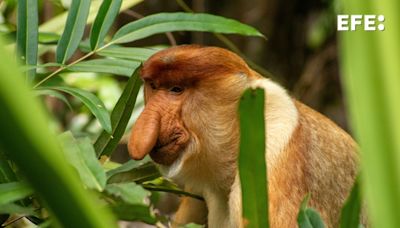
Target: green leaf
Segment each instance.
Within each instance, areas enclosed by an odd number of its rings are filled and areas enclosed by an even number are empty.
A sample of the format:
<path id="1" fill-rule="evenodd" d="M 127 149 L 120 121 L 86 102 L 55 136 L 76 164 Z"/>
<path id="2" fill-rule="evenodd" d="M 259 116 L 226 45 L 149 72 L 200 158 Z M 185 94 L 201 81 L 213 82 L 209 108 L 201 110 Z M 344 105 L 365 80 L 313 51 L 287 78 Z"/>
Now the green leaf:
<path id="1" fill-rule="evenodd" d="M 35 94 L 39 96 L 49 96 L 57 98 L 65 103 L 68 107 L 68 108 L 72 110 L 72 107 L 66 97 L 61 93 L 55 90 L 39 88 L 38 87 L 35 91 Z"/>
<path id="2" fill-rule="evenodd" d="M 39 30 L 39 31 L 52 33 L 61 34 L 65 27 L 65 20 L 66 22 L 68 12 L 64 12 L 54 17 L 40 25 Z M 92 23 L 95 19 L 95 18 L 99 11 L 99 9 L 102 3 L 102 1 L 92 1 L 92 4 L 91 4 L 88 18 L 86 22 L 88 24 Z M 144 0 L 123 0 L 121 8 L 120 7 L 120 12 L 121 12 L 128 9 L 137 4 L 141 3 Z"/>
<path id="3" fill-rule="evenodd" d="M 9 203 L 11 204 L 1 204 L 0 207 L 0 214 L 15 214 L 32 215 L 37 216 L 37 213 L 35 212 L 35 208 L 31 207 L 21 206 L 17 204 Z"/>
<path id="4" fill-rule="evenodd" d="M 75 139 L 71 132 L 65 132 L 59 136 L 61 142 L 64 150 L 64 154 L 67 159 L 72 166 L 77 170 L 82 181 L 86 187 L 100 191 L 104 189 L 106 182 L 106 176 L 104 171 L 96 157 L 93 147 L 89 139 L 85 138 L 80 140 Z"/>
<path id="5" fill-rule="evenodd" d="M 249 90 L 244 91 L 239 107 L 240 119 L 240 127 L 241 131 L 240 140 L 239 169 L 240 180 L 242 188 L 243 216 L 248 222 L 248 227 L 269 227 L 268 216 L 267 176 L 266 172 L 265 145 L 264 103 L 264 89 Z"/>
<path id="6" fill-rule="evenodd" d="M 141 186 L 133 182 L 128 183 L 108 184 L 104 192 L 118 200 L 114 204 L 110 204 L 115 214 L 117 214 L 119 219 L 135 221 L 136 220 L 143 221 L 151 224 L 155 223 L 155 219 L 150 207 L 150 199 L 149 201 L 150 192 L 146 190 Z"/>
<path id="7" fill-rule="evenodd" d="M 68 68 L 68 70 L 72 71 L 83 72 L 90 72 L 109 73 L 117 75 L 130 76 L 131 76 L 135 69 L 140 66 L 140 62 L 136 61 L 117 59 L 96 59 L 92 60 L 82 61 Z"/>
<path id="8" fill-rule="evenodd" d="M 89 12 L 90 5 L 91 1 L 89 0 L 72 0 L 72 4 L 69 12 L 64 31 L 58 43 L 56 51 L 56 58 L 57 62 L 63 64 L 73 55 L 75 51 L 78 47 L 84 32 L 86 22 Z"/>
<path id="9" fill-rule="evenodd" d="M 152 162 L 148 162 L 143 164 L 139 163 L 139 161 L 130 160 L 121 166 L 115 169 L 111 170 L 107 172 L 107 182 L 110 183 L 134 182 L 142 182 L 152 180 L 161 176 L 159 171 L 156 166 Z"/>
<path id="10" fill-rule="evenodd" d="M 127 83 L 111 114 L 111 118 L 112 132 L 110 133 L 103 131 L 99 136 L 96 141 L 94 145 L 95 150 L 98 157 L 105 155 L 109 156 L 114 150 L 125 132 L 126 127 L 131 116 L 133 109 L 135 105 L 138 92 L 142 84 L 142 82 L 139 77 L 140 67 L 135 70 L 135 71 L 131 77 L 129 78 Z"/>
<path id="11" fill-rule="evenodd" d="M 15 201 L 23 199 L 33 194 L 33 190 L 26 184 L 21 182 L 8 182 L 10 183 L 6 183 L 0 184 L 0 205 L 5 204 L 11 203 Z"/>
<path id="12" fill-rule="evenodd" d="M 48 89 L 60 91 L 67 93 L 75 97 L 83 102 L 98 120 L 101 125 L 105 131 L 110 132 L 112 131 L 111 127 L 111 123 L 109 114 L 104 105 L 103 102 L 94 95 L 93 94 L 83 90 L 75 88 L 63 86 L 44 86 L 39 88 L 44 89 Z"/>
<path id="13" fill-rule="evenodd" d="M 155 224 L 157 221 L 152 210 L 148 206 L 142 205 L 135 205 L 119 202 L 117 203 L 111 204 L 110 207 L 116 215 L 117 216 L 119 220 L 132 221 L 142 221 L 149 224 Z"/>
<path id="14" fill-rule="evenodd" d="M 103 44 L 102 43 L 108 32 L 111 27 L 112 24 L 119 12 L 119 10 L 121 6 L 122 0 L 104 0 L 101 6 L 94 22 L 92 28 L 90 36 L 90 41 L 91 49 L 94 50 L 99 46 Z"/>
<path id="15" fill-rule="evenodd" d="M 340 226 L 342 228 L 349 228 L 358 227 L 360 223 L 361 203 L 361 199 L 358 180 L 357 180 L 354 185 L 352 190 L 341 211 Z"/>
<path id="16" fill-rule="evenodd" d="M 149 202 L 150 202 L 148 198 L 150 196 L 150 192 L 146 190 L 141 186 L 133 182 L 129 182 L 131 183 L 120 183 L 108 184 L 105 189 L 105 192 L 115 197 L 120 198 L 126 203 L 131 204 L 144 205 L 149 206 Z"/>
<path id="17" fill-rule="evenodd" d="M 17 178 L 15 174 L 10 165 L 9 161 L 5 155 L 1 148 L 0 149 L 0 183 L 4 183 L 17 181 Z"/>
<path id="18" fill-rule="evenodd" d="M 126 43 L 141 39 L 155 34 L 176 31 L 204 31 L 222 33 L 264 37 L 263 35 L 255 29 L 249 26 L 232 19 L 228 19 L 223 17 L 206 14 L 180 13 L 158 13 L 160 14 L 151 15 L 128 24 L 119 29 L 112 39 L 111 43 Z"/>
<path id="19" fill-rule="evenodd" d="M 364 15 L 373 14 L 384 15 L 386 21 L 376 23 L 386 26 L 384 31 L 366 31 L 359 25 L 355 31 L 348 31 L 338 32 L 340 44 L 339 55 L 343 83 L 349 109 L 351 127 L 360 146 L 361 162 L 363 178 L 362 185 L 367 201 L 369 218 L 374 227 L 393 228 L 400 227 L 400 192 L 398 186 L 400 182 L 400 107 L 399 103 L 400 93 L 400 27 L 398 23 L 400 19 L 400 1 L 396 0 L 364 1 L 344 1 L 340 1 L 343 9 L 339 14 L 354 15 Z"/>
<path id="20" fill-rule="evenodd" d="M 21 59 L 26 65 L 36 65 L 37 61 L 38 45 L 38 0 L 18 0 L 17 9 L 17 49 Z M 33 81 L 35 76 L 36 70 L 30 70 L 27 72 L 28 80 Z"/>
<path id="21" fill-rule="evenodd" d="M 310 194 L 307 194 L 305 198 L 303 200 L 301 204 L 297 219 L 299 227 L 300 228 L 324 228 L 325 226 L 322 219 L 319 214 L 318 212 L 311 208 L 308 208 L 307 205 L 310 198 Z"/>
<path id="22" fill-rule="evenodd" d="M 79 179 L 70 166 L 67 165 L 54 135 L 50 133 L 48 123 L 45 112 L 31 90 L 23 80 L 18 69 L 15 61 L 11 58 L 12 54 L 6 51 L 1 37 L 0 40 L 0 83 L 0 147 L 13 162 L 18 166 L 19 170 L 30 183 L 30 184 L 47 206 L 49 211 L 63 227 L 85 227 L 108 228 L 117 227 L 112 215 L 105 208 L 99 207 L 93 196 L 84 190 Z M 50 187 L 48 183 L 52 183 Z"/>
<path id="23" fill-rule="evenodd" d="M 152 191 L 156 191 L 173 193 L 182 196 L 187 196 L 200 200 L 204 200 L 204 198 L 198 195 L 187 192 L 186 192 L 181 189 L 175 184 L 162 177 L 149 181 L 142 183 L 142 186 L 146 189 Z"/>
<path id="24" fill-rule="evenodd" d="M 38 42 L 41 44 L 57 44 L 60 38 L 60 35 L 56 34 L 57 33 L 40 32 L 38 38 Z"/>
<path id="25" fill-rule="evenodd" d="M 128 47 L 124 47 L 112 46 L 101 50 L 96 54 L 103 56 L 116 58 L 123 59 L 138 61 L 142 62 L 146 61 L 150 56 L 163 49 L 159 48 L 144 48 Z"/>
<path id="26" fill-rule="evenodd" d="M 35 65 L 27 65 L 23 67 L 21 67 L 23 71 L 27 71 L 33 69 L 41 68 L 54 67 L 60 67 L 64 65 L 59 63 L 53 63 L 52 62 L 48 63 Z"/>

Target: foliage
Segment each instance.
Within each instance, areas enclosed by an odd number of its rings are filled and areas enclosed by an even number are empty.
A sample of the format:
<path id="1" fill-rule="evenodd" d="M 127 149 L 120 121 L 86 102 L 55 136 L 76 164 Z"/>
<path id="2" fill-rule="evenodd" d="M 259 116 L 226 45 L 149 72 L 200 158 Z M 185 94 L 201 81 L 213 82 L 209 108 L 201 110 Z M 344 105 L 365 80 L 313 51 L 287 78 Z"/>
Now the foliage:
<path id="1" fill-rule="evenodd" d="M 198 196 L 181 190 L 176 185 L 161 177 L 157 167 L 147 159 L 141 162 L 131 161 L 121 164 L 111 162 L 110 158 L 123 137 L 137 103 L 142 104 L 142 98 L 138 96 L 141 84 L 138 74 L 141 63 L 166 45 L 151 47 L 124 47 L 123 44 L 164 32 L 181 31 L 198 31 L 237 34 L 263 37 L 256 29 L 234 20 L 208 14 L 178 13 L 162 13 L 151 15 L 130 23 L 117 30 L 114 36 L 110 35 L 114 22 L 119 12 L 141 2 L 137 0 L 123 1 L 119 0 L 89 1 L 72 0 L 68 10 L 46 21 L 39 25 L 40 6 L 38 1 L 21 0 L 15 5 L 5 3 L 9 10 L 17 10 L 16 40 L 9 34 L 5 34 L 10 44 L 7 49 L 17 47 L 20 61 L 24 66 L 19 69 L 27 74 L 25 85 L 15 66 L 5 54 L 0 57 L 0 107 L 1 136 L 0 143 L 0 212 L 6 220 L 9 215 L 19 214 L 25 216 L 31 221 L 44 226 L 55 225 L 82 227 L 115 227 L 115 218 L 121 220 L 141 221 L 151 224 L 166 220 L 153 209 L 155 203 L 151 195 L 157 192 L 168 192 L 203 199 Z M 62 109 L 62 115 L 56 115 L 49 108 L 47 118 L 37 98 L 47 104 L 54 97 L 65 103 L 70 109 Z M 110 102 L 101 94 L 107 92 L 110 87 L 116 88 L 118 95 Z M 104 75 L 114 75 L 128 77 L 110 80 L 103 79 Z M 93 22 L 88 40 L 84 35 L 85 27 Z M 42 56 L 46 53 L 55 53 L 55 61 Z M 107 82 L 106 86 L 94 85 L 94 80 Z M 79 115 L 87 119 L 84 124 L 78 124 Z M 62 120 L 62 116 L 69 116 L 73 112 L 72 119 Z M 33 92 L 26 89 L 27 85 L 32 87 Z M 53 6 L 61 8 L 60 4 Z M 59 135 L 56 140 L 54 134 Z"/>
<path id="2" fill-rule="evenodd" d="M 264 101 L 264 89 L 258 89 L 254 91 L 249 89 L 244 94 L 239 107 L 241 138 L 239 160 L 239 168 L 240 180 L 242 188 L 242 198 L 244 223 L 250 228 L 253 227 L 269 227 L 268 217 L 265 215 L 268 215 L 267 183 L 265 145 Z"/>
<path id="3" fill-rule="evenodd" d="M 147 16 L 116 29 L 114 22 L 120 12 L 138 4 L 142 0 L 106 0 L 100 1 L 72 0 L 69 9 L 65 10 L 54 4 L 61 13 L 39 25 L 40 0 L 18 0 L 18 5 L 11 1 L 2 2 L 8 11 L 17 13 L 16 32 L 11 25 L 2 35 L 9 38 L 6 46 L 0 37 L 0 124 L 0 223 L 4 222 L 11 215 L 23 215 L 35 224 L 74 227 L 116 227 L 115 220 L 143 221 L 150 224 L 165 223 L 166 219 L 154 210 L 155 201 L 153 196 L 163 191 L 202 199 L 201 197 L 182 190 L 169 180 L 162 178 L 156 166 L 147 158 L 143 161 L 129 161 L 123 164 L 113 163 L 110 159 L 133 120 L 131 116 L 138 112 L 143 99 L 139 94 L 141 83 L 138 74 L 142 62 L 166 45 L 148 47 L 128 47 L 124 45 L 156 34 L 179 31 L 214 32 L 219 39 L 224 40 L 235 50 L 235 45 L 218 33 L 263 37 L 256 29 L 234 20 L 208 14 L 182 13 L 160 13 Z M 400 221 L 396 213 L 400 200 L 395 183 L 400 180 L 397 166 L 400 130 L 399 107 L 395 98 L 399 96 L 399 48 L 400 33 L 394 22 L 399 18 L 394 0 L 385 0 L 381 3 L 345 3 L 345 9 L 349 12 L 361 8 L 366 10 L 379 9 L 386 14 L 388 31 L 384 33 L 371 33 L 367 36 L 361 32 L 345 33 L 342 38 L 343 69 L 355 131 L 362 147 L 365 172 L 364 178 L 374 223 L 379 227 L 399 227 Z M 242 134 L 239 161 L 239 167 L 243 199 L 243 213 L 248 227 L 268 227 L 268 202 L 266 177 L 264 125 L 263 114 L 264 93 L 260 90 L 246 92 L 240 108 Z M 358 183 L 354 188 L 342 212 L 341 227 L 353 227 L 358 225 L 361 202 Z M 324 227 L 323 222 L 317 211 L 307 207 L 309 196 L 305 197 L 299 211 L 298 218 L 299 227 Z M 56 97 L 69 107 L 57 115 L 58 110 L 52 110 L 52 97 Z M 25 66 L 17 68 L 8 55 L 14 47 L 20 63 Z M 93 23 L 88 38 L 84 32 L 87 25 Z M 325 36 L 331 28 L 323 32 L 315 30 L 316 36 Z M 55 59 L 44 57 L 46 53 L 55 54 Z M 324 27 L 326 22 L 320 21 L 316 27 Z M 316 37 L 313 42 L 318 46 L 321 38 Z M 43 103 L 48 105 L 47 116 L 43 108 Z M 12 24 L 12 19 L 7 17 L 4 23 Z M 25 84 L 22 76 L 19 71 L 25 72 Z M 193 223 L 185 227 L 199 227 Z M 117 31 L 111 36 L 114 27 Z M 81 117 L 86 120 L 80 124 Z M 110 75 L 123 77 L 105 77 Z"/>
<path id="4" fill-rule="evenodd" d="M 385 16 L 385 31 L 369 32 L 361 30 L 340 33 L 340 46 L 341 62 L 344 84 L 351 121 L 356 138 L 360 145 L 362 170 L 363 174 L 361 184 L 366 196 L 371 223 L 375 227 L 395 228 L 400 226 L 400 218 L 398 214 L 400 207 L 400 192 L 398 186 L 400 182 L 399 158 L 400 150 L 400 108 L 399 104 L 400 90 L 400 66 L 399 62 L 400 56 L 400 28 L 398 24 L 400 17 L 398 13 L 400 2 L 395 0 L 384 0 L 380 1 L 342 1 L 343 7 L 341 14 L 381 14 Z"/>
<path id="5" fill-rule="evenodd" d="M 303 200 L 300 207 L 300 211 L 299 211 L 297 220 L 300 228 L 324 228 L 325 226 L 322 220 L 322 219 L 316 210 L 312 208 L 308 208 L 307 205 L 310 198 L 310 194 L 307 194 L 305 198 Z"/>

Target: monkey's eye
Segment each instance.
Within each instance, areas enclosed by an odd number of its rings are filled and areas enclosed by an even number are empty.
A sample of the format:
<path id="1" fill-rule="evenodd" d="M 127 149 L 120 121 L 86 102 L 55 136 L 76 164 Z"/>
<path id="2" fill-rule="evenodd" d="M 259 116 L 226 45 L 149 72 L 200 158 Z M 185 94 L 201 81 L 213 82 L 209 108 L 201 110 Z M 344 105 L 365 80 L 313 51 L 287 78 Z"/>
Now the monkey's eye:
<path id="1" fill-rule="evenodd" d="M 150 82 L 149 84 L 152 89 L 155 90 L 156 88 L 156 84 L 155 86 L 154 82 Z"/>
<path id="2" fill-rule="evenodd" d="M 176 86 L 174 86 L 170 88 L 169 91 L 173 93 L 178 94 L 182 93 L 184 89 L 182 87 Z"/>

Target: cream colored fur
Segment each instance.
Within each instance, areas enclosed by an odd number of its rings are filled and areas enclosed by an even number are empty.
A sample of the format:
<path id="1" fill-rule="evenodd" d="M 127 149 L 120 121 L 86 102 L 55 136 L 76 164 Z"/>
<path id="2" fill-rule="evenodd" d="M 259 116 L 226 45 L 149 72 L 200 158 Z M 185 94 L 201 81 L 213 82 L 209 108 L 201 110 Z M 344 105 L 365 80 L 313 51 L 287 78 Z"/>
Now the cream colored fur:
<path id="1" fill-rule="evenodd" d="M 184 161 L 189 157 L 195 153 L 188 148 L 172 166 L 168 167 L 162 167 L 163 172 L 169 177 L 175 179 L 179 182 L 183 182 L 186 186 L 190 185 L 192 192 L 203 195 L 207 203 L 208 209 L 208 224 L 210 228 L 217 227 L 240 227 L 242 223 L 241 218 L 241 201 L 236 199 L 241 199 L 240 183 L 236 169 L 226 169 L 229 173 L 222 176 L 230 176 L 234 180 L 228 193 L 220 190 L 214 186 L 222 183 L 212 183 L 212 176 L 209 176 L 210 179 L 202 182 L 202 178 L 190 175 L 190 177 L 184 178 L 186 170 L 183 167 Z M 296 108 L 293 102 L 284 89 L 275 83 L 268 79 L 252 78 L 248 84 L 251 88 L 261 87 L 266 91 L 265 104 L 265 120 L 268 124 L 266 126 L 266 132 L 268 157 L 267 161 L 269 169 L 274 168 L 274 162 L 289 140 L 297 124 L 298 117 Z M 180 211 L 192 210 L 192 207 L 185 204 L 185 208 L 180 208 Z M 220 151 L 207 151 L 208 153 L 221 154 Z M 206 171 L 199 169 L 199 175 Z M 229 133 L 229 126 L 224 131 Z M 183 223 L 189 221 L 182 221 Z"/>

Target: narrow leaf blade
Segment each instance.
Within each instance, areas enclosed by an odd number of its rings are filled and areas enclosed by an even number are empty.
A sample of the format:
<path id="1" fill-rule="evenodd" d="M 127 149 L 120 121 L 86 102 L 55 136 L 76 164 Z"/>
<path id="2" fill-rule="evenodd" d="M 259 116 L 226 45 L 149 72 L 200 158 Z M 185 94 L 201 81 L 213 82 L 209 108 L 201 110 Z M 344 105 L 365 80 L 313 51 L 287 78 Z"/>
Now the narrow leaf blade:
<path id="1" fill-rule="evenodd" d="M 39 88 L 37 90 L 36 88 L 35 94 L 39 96 L 49 96 L 54 97 L 62 101 L 72 110 L 72 106 L 71 105 L 65 96 L 61 93 L 57 91 L 49 89 L 45 89 Z"/>
<path id="2" fill-rule="evenodd" d="M 104 0 L 101 6 L 100 7 L 99 11 L 93 24 L 90 36 L 90 41 L 91 49 L 94 50 L 99 46 L 103 44 L 102 43 L 118 13 L 122 3 L 122 0 Z"/>
<path id="3" fill-rule="evenodd" d="M 111 114 L 112 133 L 104 131 L 99 135 L 94 145 L 96 152 L 99 157 L 103 155 L 109 155 L 113 152 L 124 133 L 129 120 L 136 102 L 137 95 L 142 84 L 142 82 L 139 77 L 140 67 L 138 67 L 133 74 L 129 79 L 126 85 L 122 94 L 114 108 Z"/>
<path id="4" fill-rule="evenodd" d="M 72 4 L 70 9 L 64 31 L 58 43 L 56 51 L 56 58 L 57 62 L 63 64 L 73 55 L 75 51 L 78 47 L 84 32 L 84 30 L 89 12 L 91 0 L 72 0 Z"/>
<path id="5" fill-rule="evenodd" d="M 207 14 L 179 13 L 159 13 L 138 20 L 130 23 L 124 26 L 115 34 L 111 43 L 125 43 L 130 42 L 150 36 L 154 34 L 177 31 L 196 31 L 213 32 L 231 34 L 238 34 L 250 36 L 256 36 L 263 37 L 263 35 L 255 29 L 249 26 L 232 19 L 229 19 L 218 16 Z"/>
<path id="6" fill-rule="evenodd" d="M 97 53 L 98 54 L 102 56 L 124 59 L 143 62 L 145 61 L 151 56 L 160 50 L 162 49 L 158 48 L 146 48 L 126 47 L 109 47 L 102 50 Z"/>
<path id="7" fill-rule="evenodd" d="M 267 181 L 265 151 L 265 135 L 264 112 L 264 89 L 256 89 L 255 91 L 247 90 L 242 97 L 239 110 L 240 116 L 240 127 L 241 131 L 240 140 L 239 168 L 240 180 L 242 188 L 243 216 L 246 221 L 247 227 L 269 227 L 268 216 L 268 210 Z"/>
<path id="8" fill-rule="evenodd" d="M 38 0 L 19 0 L 17 6 L 17 49 L 21 59 L 26 65 L 37 65 L 38 41 Z M 36 71 L 35 69 L 32 69 L 27 72 L 28 80 L 33 81 Z"/>
<path id="9" fill-rule="evenodd" d="M 111 132 L 111 123 L 109 114 L 105 107 L 105 106 L 101 100 L 91 93 L 88 92 L 80 89 L 70 87 L 62 86 L 47 86 L 45 87 L 40 87 L 43 89 L 48 89 L 61 91 L 69 94 L 75 97 L 83 102 L 98 120 L 101 125 L 105 131 L 110 132 Z"/>
<path id="10" fill-rule="evenodd" d="M 83 72 L 89 72 L 108 73 L 118 75 L 127 76 L 131 76 L 135 69 L 140 66 L 140 62 L 136 61 L 119 59 L 96 59 L 92 60 L 82 61 L 70 67 L 69 68 L 70 71 Z"/>
<path id="11" fill-rule="evenodd" d="M 91 194 L 83 190 L 81 184 L 71 168 L 65 163 L 59 146 L 56 142 L 54 135 L 50 133 L 45 113 L 41 106 L 31 91 L 26 85 L 21 77 L 14 77 L 19 74 L 15 61 L 12 61 L 11 54 L 4 49 L 4 44 L 1 38 L 0 39 L 0 61 L 0 148 L 6 153 L 7 157 L 14 161 L 21 172 L 31 184 L 35 191 L 45 202 L 50 212 L 57 217 L 57 221 L 64 227 L 88 227 L 109 228 L 116 227 L 112 214 L 95 204 L 96 202 Z M 42 183 L 52 183 L 51 189 L 47 184 Z"/>
<path id="12" fill-rule="evenodd" d="M 361 203 L 361 199 L 358 180 L 356 181 L 350 194 L 341 212 L 340 225 L 341 228 L 347 228 L 358 227 L 360 223 Z"/>

